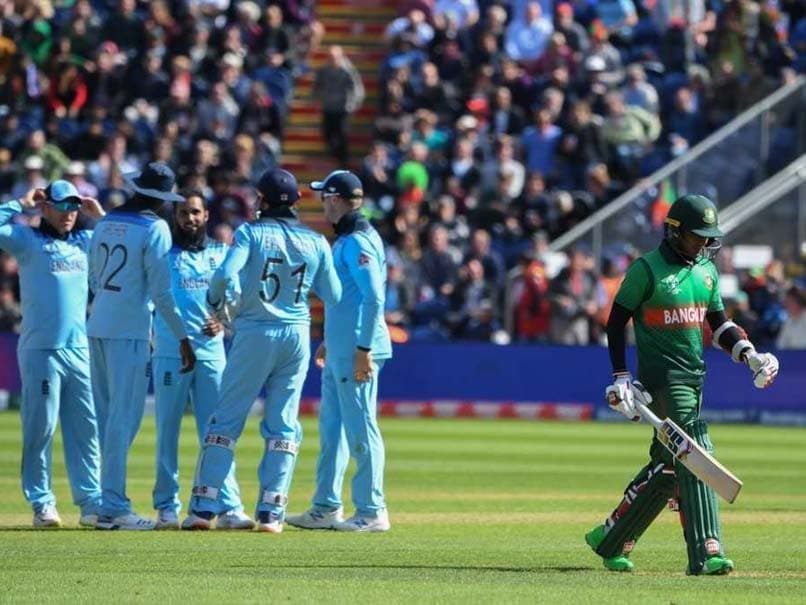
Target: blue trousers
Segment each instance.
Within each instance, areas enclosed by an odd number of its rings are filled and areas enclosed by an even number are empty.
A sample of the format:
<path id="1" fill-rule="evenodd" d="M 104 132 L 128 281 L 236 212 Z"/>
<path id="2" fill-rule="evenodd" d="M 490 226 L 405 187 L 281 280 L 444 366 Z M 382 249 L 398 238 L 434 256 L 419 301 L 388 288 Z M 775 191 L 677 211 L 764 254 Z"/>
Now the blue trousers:
<path id="1" fill-rule="evenodd" d="M 114 517 L 131 512 L 130 501 L 126 494 L 126 486 L 128 451 L 139 429 L 142 420 L 149 377 L 149 343 L 144 340 L 90 338 L 90 354 L 93 382 L 93 393 L 98 418 L 101 456 L 102 515 Z"/>
<path id="2" fill-rule="evenodd" d="M 374 371 L 371 380 L 364 383 L 357 383 L 353 377 L 353 358 L 332 358 L 328 355 L 322 377 L 322 394 L 319 414 L 320 450 L 317 466 L 316 491 L 312 501 L 315 508 L 326 510 L 334 510 L 342 505 L 342 484 L 351 455 L 356 461 L 356 471 L 352 480 L 352 498 L 357 515 L 373 517 L 386 508 L 383 489 L 383 478 L 385 459 L 384 445 L 377 421 L 377 397 L 379 376 L 385 360 L 373 362 Z"/>
<path id="3" fill-rule="evenodd" d="M 99 513 L 101 504 L 101 490 L 99 482 L 100 459 L 96 415 L 91 389 L 89 353 L 85 347 L 53 350 L 20 350 L 18 354 L 22 383 L 21 423 L 23 436 L 22 469 L 22 486 L 24 495 L 36 513 L 46 505 L 55 504 L 56 500 L 51 487 L 52 463 L 52 444 L 58 419 L 61 421 L 65 460 L 73 501 L 81 510 L 82 515 Z"/>
<path id="4" fill-rule="evenodd" d="M 156 479 L 153 491 L 153 502 L 155 510 L 171 510 L 179 514 L 181 507 L 179 497 L 178 444 L 183 413 L 188 401 L 192 402 L 199 442 L 203 439 L 207 423 L 218 401 L 220 385 L 226 359 L 198 360 L 192 372 L 180 374 L 181 360 L 177 358 L 155 357 L 153 361 L 153 370 L 157 435 Z M 235 467 L 234 462 L 222 486 L 219 512 L 242 509 L 240 493 L 235 477 Z"/>
<path id="5" fill-rule="evenodd" d="M 308 325 L 292 325 L 283 327 L 269 327 L 237 331 L 233 339 L 222 380 L 220 400 L 208 423 L 198 463 L 191 509 L 200 512 L 216 512 L 220 506 L 221 487 L 232 465 L 235 445 L 242 432 L 251 407 L 264 385 L 266 393 L 264 415 L 260 428 L 266 446 L 257 472 L 260 485 L 257 513 L 266 511 L 283 520 L 298 449 L 302 436 L 298 415 L 301 390 L 307 372 L 310 354 L 309 329 Z"/>

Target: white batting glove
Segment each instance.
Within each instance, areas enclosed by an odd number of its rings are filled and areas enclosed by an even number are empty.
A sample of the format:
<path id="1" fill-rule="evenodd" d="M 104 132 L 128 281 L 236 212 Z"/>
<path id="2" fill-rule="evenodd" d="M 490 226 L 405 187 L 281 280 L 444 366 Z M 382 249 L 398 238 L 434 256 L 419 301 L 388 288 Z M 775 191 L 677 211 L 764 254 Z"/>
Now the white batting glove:
<path id="1" fill-rule="evenodd" d="M 753 373 L 753 381 L 756 388 L 762 389 L 767 387 L 773 383 L 779 371 L 779 361 L 772 353 L 759 353 L 752 351 L 745 355 L 745 361 Z"/>
<path id="2" fill-rule="evenodd" d="M 643 384 L 637 380 L 633 380 L 632 383 L 633 399 L 636 404 L 640 403 L 645 406 L 649 406 L 653 400 L 652 396 Z"/>
<path id="3" fill-rule="evenodd" d="M 614 375 L 614 383 L 606 388 L 606 398 L 609 406 L 615 411 L 619 412 L 627 418 L 633 421 L 638 420 L 640 416 L 635 407 L 633 390 L 632 377 L 628 371 L 623 373 L 618 373 Z"/>

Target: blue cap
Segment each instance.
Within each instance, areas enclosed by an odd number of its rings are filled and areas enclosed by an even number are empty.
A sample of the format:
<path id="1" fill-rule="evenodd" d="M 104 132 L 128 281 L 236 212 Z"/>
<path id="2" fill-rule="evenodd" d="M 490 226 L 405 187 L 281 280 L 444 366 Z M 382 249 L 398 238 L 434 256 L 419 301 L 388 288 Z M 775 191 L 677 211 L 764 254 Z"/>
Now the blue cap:
<path id="1" fill-rule="evenodd" d="M 361 180 L 352 172 L 345 170 L 337 170 L 332 172 L 322 181 L 315 181 L 310 184 L 311 189 L 317 191 L 321 191 L 325 194 L 336 194 L 346 199 L 355 199 L 363 197 L 363 186 Z"/>
<path id="2" fill-rule="evenodd" d="M 49 185 L 45 190 L 49 203 L 61 211 L 74 211 L 79 209 L 81 205 L 81 199 L 79 193 L 73 184 L 64 180 L 56 180 Z"/>
<path id="3" fill-rule="evenodd" d="M 267 171 L 261 176 L 255 188 L 264 196 L 266 203 L 270 206 L 290 206 L 296 203 L 301 196 L 299 190 L 297 181 L 293 174 L 283 169 L 275 168 Z"/>

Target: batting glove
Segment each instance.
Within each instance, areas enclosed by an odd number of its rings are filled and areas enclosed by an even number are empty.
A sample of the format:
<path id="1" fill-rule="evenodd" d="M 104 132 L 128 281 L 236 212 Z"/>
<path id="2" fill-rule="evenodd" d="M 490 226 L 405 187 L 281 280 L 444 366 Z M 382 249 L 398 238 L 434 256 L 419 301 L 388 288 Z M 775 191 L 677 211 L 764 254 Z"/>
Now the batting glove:
<path id="1" fill-rule="evenodd" d="M 614 383 L 606 388 L 606 398 L 609 406 L 615 411 L 620 413 L 633 422 L 641 418 L 635 406 L 633 390 L 632 377 L 629 372 L 619 372 L 614 375 Z"/>
<path id="2" fill-rule="evenodd" d="M 752 351 L 745 355 L 745 360 L 753 375 L 753 381 L 756 388 L 762 389 L 767 387 L 773 383 L 779 371 L 779 361 L 772 353 L 759 353 Z"/>

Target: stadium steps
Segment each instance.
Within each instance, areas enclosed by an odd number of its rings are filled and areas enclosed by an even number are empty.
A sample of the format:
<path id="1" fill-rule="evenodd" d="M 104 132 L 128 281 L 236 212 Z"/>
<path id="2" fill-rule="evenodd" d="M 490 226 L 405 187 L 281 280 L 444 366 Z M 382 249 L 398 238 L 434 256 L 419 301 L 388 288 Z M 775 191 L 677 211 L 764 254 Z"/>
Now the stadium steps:
<path id="1" fill-rule="evenodd" d="M 379 68 L 387 53 L 383 32 L 391 21 L 398 15 L 400 2 L 379 3 L 375 0 L 319 0 L 316 5 L 317 17 L 324 27 L 325 35 L 321 45 L 310 57 L 309 64 L 312 70 L 299 78 L 295 83 L 283 144 L 282 166 L 294 173 L 301 185 L 302 198 L 299 203 L 301 217 L 307 224 L 329 235 L 332 231 L 323 219 L 320 200 L 306 186 L 310 181 L 321 178 L 329 172 L 339 167 L 329 155 L 320 132 L 321 112 L 312 95 L 315 70 L 327 63 L 328 47 L 335 44 L 342 46 L 345 53 L 361 75 L 366 95 L 363 105 L 351 116 L 349 129 L 351 158 L 348 167 L 355 169 L 367 152 L 372 139 L 372 128 L 376 116 L 379 90 Z"/>

